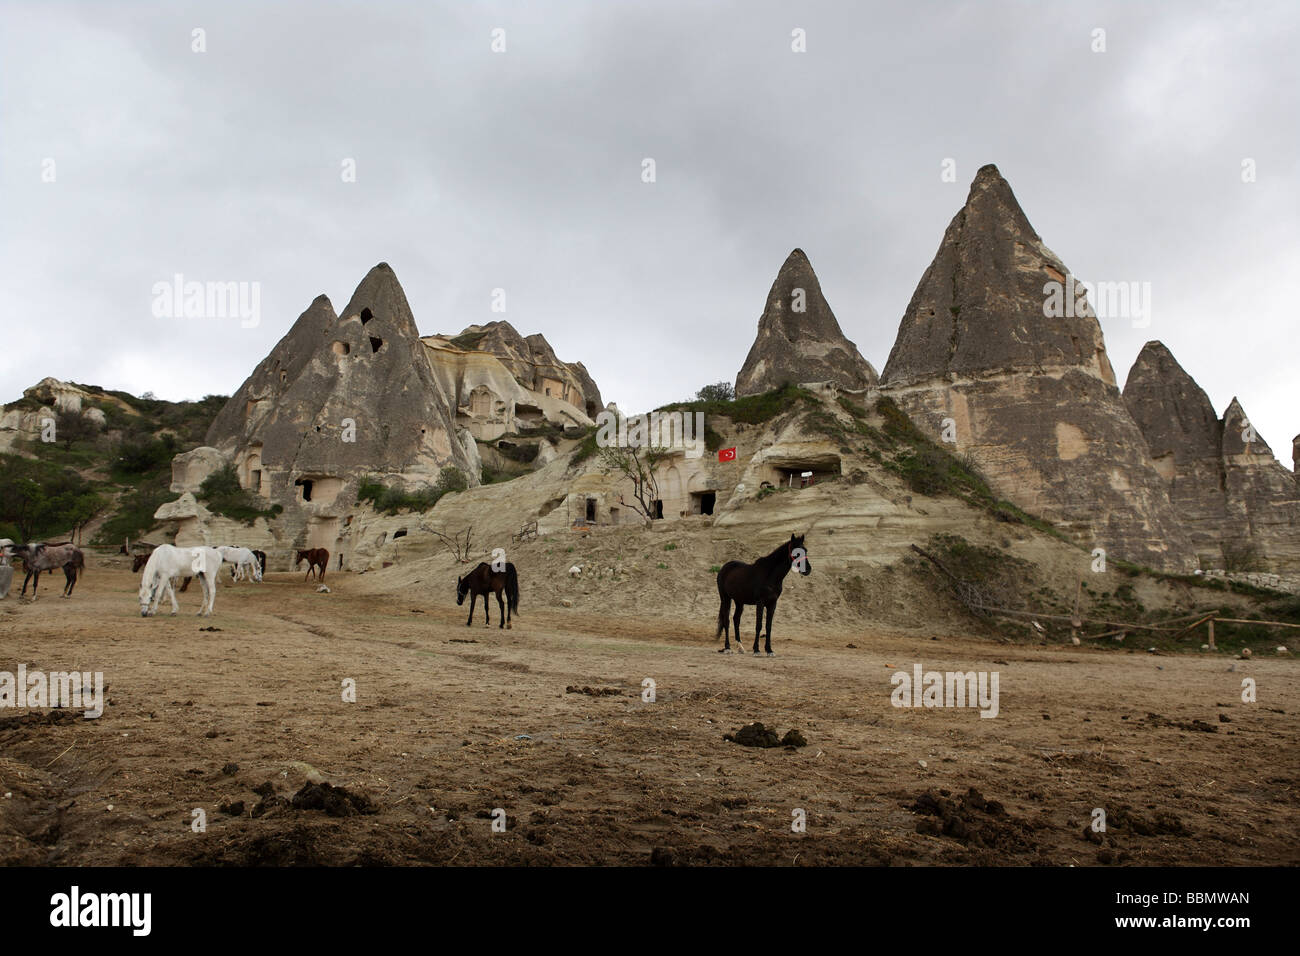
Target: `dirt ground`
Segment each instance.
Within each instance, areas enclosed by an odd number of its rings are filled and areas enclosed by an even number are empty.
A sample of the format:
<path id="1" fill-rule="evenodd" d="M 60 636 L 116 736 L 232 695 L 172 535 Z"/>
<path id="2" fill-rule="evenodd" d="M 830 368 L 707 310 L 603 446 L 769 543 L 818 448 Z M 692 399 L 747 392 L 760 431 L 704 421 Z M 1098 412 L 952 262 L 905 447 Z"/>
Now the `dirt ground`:
<path id="1" fill-rule="evenodd" d="M 103 671 L 108 705 L 99 720 L 0 709 L 0 863 L 41 865 L 260 864 L 756 864 L 1231 865 L 1300 863 L 1300 750 L 1295 742 L 1300 699 L 1296 661 L 1203 654 L 1164 655 L 843 627 L 804 627 L 778 609 L 774 658 L 717 654 L 710 607 L 680 622 L 530 600 L 525 574 L 521 617 L 511 631 L 485 627 L 452 602 L 454 577 L 440 567 L 406 591 L 388 592 L 382 573 L 327 575 L 331 593 L 318 593 L 297 574 L 271 574 L 263 585 L 221 583 L 212 619 L 197 619 L 198 593 L 181 594 L 181 615 L 139 618 L 136 575 L 97 558 L 69 601 L 53 585 L 36 601 L 0 600 L 0 668 Z M 976 709 L 894 708 L 890 676 L 919 662 L 927 669 L 999 672 L 999 715 L 983 720 Z M 754 721 L 807 738 L 804 747 L 749 748 L 723 738 Z M 1087 838 L 1084 831 L 1098 806 L 1107 812 L 1107 832 Z M 1240 700 L 1245 676 L 1258 682 L 1258 703 Z M 342 700 L 346 679 L 356 681 L 356 703 Z M 194 832 L 195 809 L 206 814 L 206 832 Z M 495 809 L 504 810 L 504 832 L 494 832 Z M 654 681 L 654 701 L 643 700 L 644 680 Z"/>

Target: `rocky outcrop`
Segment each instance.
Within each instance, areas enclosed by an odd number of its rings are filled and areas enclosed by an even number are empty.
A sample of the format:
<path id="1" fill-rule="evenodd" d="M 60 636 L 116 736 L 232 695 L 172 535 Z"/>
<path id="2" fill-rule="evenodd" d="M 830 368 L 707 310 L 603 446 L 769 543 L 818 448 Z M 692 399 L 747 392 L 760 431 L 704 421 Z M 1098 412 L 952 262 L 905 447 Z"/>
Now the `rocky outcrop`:
<path id="1" fill-rule="evenodd" d="M 1193 546 L 1201 568 L 1245 572 L 1276 572 L 1286 575 L 1300 574 L 1300 494 L 1292 475 L 1275 460 L 1269 447 L 1251 426 L 1238 401 L 1234 398 L 1222 419 L 1216 415 L 1208 397 L 1163 344 L 1155 340 L 1145 345 L 1129 374 L 1124 390 L 1124 401 L 1146 439 L 1155 467 L 1165 482 L 1172 505 Z"/>
<path id="2" fill-rule="evenodd" d="M 1235 396 L 1222 418 L 1222 448 L 1227 519 L 1224 535 L 1224 568 L 1230 571 L 1266 571 L 1291 576 L 1300 575 L 1300 491 L 1292 475 L 1276 460 L 1270 447 L 1254 429 Z"/>
<path id="3" fill-rule="evenodd" d="M 1222 456 L 1222 424 L 1206 394 L 1178 363 L 1163 344 L 1155 341 L 1146 343 L 1129 373 L 1123 392 L 1124 403 L 1145 438 L 1153 464 L 1163 480 L 1174 509 L 1196 553 L 1201 568 L 1222 568 L 1222 548 L 1227 522 L 1224 463 Z"/>
<path id="4" fill-rule="evenodd" d="M 758 326 L 758 332 L 736 380 L 735 391 L 738 396 L 762 393 L 787 383 L 830 381 L 847 389 L 863 389 L 877 384 L 877 373 L 845 336 L 823 294 L 817 277 L 805 253 L 796 248 L 786 259 L 770 289 Z"/>
<path id="5" fill-rule="evenodd" d="M 996 493 L 1029 512 L 1053 521 L 1081 545 L 1164 570 L 1190 570 L 1194 557 L 1141 433 L 1120 396 L 1095 314 L 1082 297 L 1060 316 L 1048 317 L 1049 283 L 1067 283 L 1068 269 L 1040 240 L 996 166 L 979 170 L 965 204 L 950 223 L 935 258 L 922 277 L 902 319 L 897 339 L 881 378 L 881 388 L 936 438 L 952 437 L 958 454 L 970 454 Z"/>
<path id="6" fill-rule="evenodd" d="M 479 440 L 492 441 L 506 434 L 521 434 L 548 422 L 562 426 L 589 426 L 593 421 L 576 406 L 551 394 L 562 390 L 554 385 L 549 392 L 534 392 L 521 385 L 503 362 L 489 351 L 458 349 L 442 337 L 432 336 L 423 340 L 431 366 L 454 410 L 456 425 L 467 429 Z"/>
<path id="7" fill-rule="evenodd" d="M 540 333 L 524 337 L 506 321 L 496 321 L 483 325 L 471 325 L 455 336 L 427 336 L 424 341 L 431 346 L 445 345 L 465 352 L 485 352 L 497 359 L 523 390 L 564 402 L 578 409 L 588 420 L 593 419 L 604 407 L 597 386 L 581 363 L 565 363 L 557 358 L 552 347 Z"/>
<path id="8" fill-rule="evenodd" d="M 177 455 L 172 459 L 172 479 L 170 490 L 174 493 L 197 493 L 205 479 L 229 464 L 229 460 L 216 449 L 208 446 L 202 446 Z"/>
<path id="9" fill-rule="evenodd" d="M 366 275 L 339 317 L 325 296 L 318 297 L 222 409 L 208 431 L 207 444 L 235 463 L 242 485 L 287 508 L 300 505 L 314 518 L 334 517 L 329 506 L 351 502 L 357 479 L 369 473 L 400 484 L 435 483 L 442 468 L 450 465 L 465 471 L 472 485 L 480 480 L 455 433 L 450 401 L 433 372 L 405 296 L 392 268 L 381 262 Z"/>

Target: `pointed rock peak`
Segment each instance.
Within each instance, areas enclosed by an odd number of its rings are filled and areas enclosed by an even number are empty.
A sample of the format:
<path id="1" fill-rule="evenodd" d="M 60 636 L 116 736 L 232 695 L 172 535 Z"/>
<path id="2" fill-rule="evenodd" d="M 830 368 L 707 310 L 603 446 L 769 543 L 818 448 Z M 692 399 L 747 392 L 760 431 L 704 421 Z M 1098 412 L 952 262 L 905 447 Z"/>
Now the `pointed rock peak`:
<path id="1" fill-rule="evenodd" d="M 859 389 L 877 384 L 877 373 L 844 335 L 822 292 L 818 279 L 806 254 L 796 247 L 787 257 L 769 291 L 756 338 L 737 378 L 736 389 L 738 395 L 758 394 L 786 383 L 830 381 L 847 388 Z"/>
<path id="2" fill-rule="evenodd" d="M 1254 427 L 1237 397 L 1234 396 L 1225 411 L 1222 419 L 1223 427 L 1223 452 L 1225 456 L 1244 454 L 1265 454 L 1272 460 L 1272 449 Z"/>
<path id="3" fill-rule="evenodd" d="M 1168 348 L 1160 341 L 1150 341 L 1144 346 L 1129 372 L 1123 393 L 1124 403 L 1146 439 L 1152 455 L 1156 458 L 1171 454 L 1176 463 L 1217 459 L 1221 449 L 1221 425 L 1208 396 L 1176 360 Z"/>
<path id="4" fill-rule="evenodd" d="M 1022 241 L 1040 243 L 1040 238 L 1025 214 L 1006 179 L 1002 177 L 996 166 L 990 164 L 981 168 L 972 182 L 965 205 L 959 217 L 963 219 L 963 228 L 994 229 Z"/>
<path id="5" fill-rule="evenodd" d="M 1160 341 L 1155 340 L 1145 343 L 1129 373 L 1125 386 L 1126 394 L 1130 387 L 1156 382 L 1168 384 L 1187 381 L 1195 385 L 1194 380 L 1177 361 L 1170 350 Z"/>
<path id="6" fill-rule="evenodd" d="M 394 271 L 386 262 L 381 262 L 372 268 L 360 282 L 342 313 L 344 320 L 356 318 L 369 328 L 371 322 L 378 320 L 380 324 L 374 328 L 384 330 L 388 336 L 403 335 L 418 337 L 418 330 L 403 289 Z"/>
<path id="7" fill-rule="evenodd" d="M 1067 267 L 1042 243 L 1008 185 L 994 167 L 986 166 L 977 174 L 965 205 L 954 216 L 930 265 L 921 278 L 899 326 L 899 332 L 881 379 L 885 386 L 914 384 L 957 377 L 979 377 L 1015 371 L 1074 368 L 1115 386 L 1115 377 L 1106 354 L 1101 329 L 1091 308 L 1069 284 Z"/>

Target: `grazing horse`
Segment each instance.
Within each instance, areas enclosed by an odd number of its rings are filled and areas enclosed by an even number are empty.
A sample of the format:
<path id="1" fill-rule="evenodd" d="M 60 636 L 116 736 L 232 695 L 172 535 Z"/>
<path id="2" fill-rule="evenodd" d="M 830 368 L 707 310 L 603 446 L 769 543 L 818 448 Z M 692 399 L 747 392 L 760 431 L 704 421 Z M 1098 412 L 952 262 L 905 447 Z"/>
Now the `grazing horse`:
<path id="1" fill-rule="evenodd" d="M 318 580 L 322 582 L 329 558 L 329 550 L 322 548 L 297 550 L 294 565 L 295 569 L 305 559 L 310 566 L 304 580 L 309 579 L 314 571 L 319 569 Z"/>
<path id="2" fill-rule="evenodd" d="M 44 544 L 26 544 L 13 547 L 12 552 L 23 560 L 26 570 L 26 575 L 20 596 L 25 594 L 27 583 L 31 580 L 35 600 L 41 572 L 62 568 L 65 574 L 65 586 L 62 597 L 70 597 L 80 572 L 85 571 L 84 555 L 80 549 L 67 543 L 55 546 Z"/>
<path id="3" fill-rule="evenodd" d="M 254 581 L 258 582 L 262 581 L 262 571 L 254 552 L 246 548 L 226 546 L 219 546 L 216 550 L 220 553 L 224 562 L 232 565 L 232 580 L 244 580 L 245 575 L 251 576 Z"/>
<path id="4" fill-rule="evenodd" d="M 146 617 L 154 613 L 162 596 L 166 594 L 171 600 L 174 615 L 180 610 L 172 583 L 174 578 L 187 575 L 198 577 L 205 595 L 198 615 L 211 616 L 215 597 L 217 575 L 222 563 L 221 555 L 216 549 L 204 547 L 180 548 L 169 545 L 160 545 L 150 555 L 145 567 L 139 592 L 141 616 Z"/>
<path id="5" fill-rule="evenodd" d="M 259 569 L 261 576 L 264 576 L 266 572 L 266 555 L 264 551 L 258 550 L 253 550 L 252 553 L 257 560 Z"/>
<path id="6" fill-rule="evenodd" d="M 784 579 L 793 566 L 803 575 L 811 574 L 811 565 L 807 560 L 803 537 L 792 534 L 790 540 L 752 564 L 731 561 L 722 566 L 717 576 L 717 585 L 720 598 L 717 633 L 724 637 L 725 646 L 719 653 L 730 653 L 728 620 L 731 603 L 735 602 L 734 626 L 738 645 L 740 645 L 740 625 L 744 605 L 751 604 L 757 607 L 757 624 L 753 652 L 756 656 L 759 652 L 759 640 L 763 633 L 764 608 L 767 612 L 766 655 L 772 657 L 771 636 L 772 621 L 776 604 L 782 592 Z"/>
<path id="7" fill-rule="evenodd" d="M 471 626 L 478 595 L 484 595 L 485 625 L 490 627 L 490 612 L 489 593 L 495 592 L 499 607 L 500 628 L 511 629 L 511 615 L 518 612 L 519 590 L 517 571 L 512 563 L 506 563 L 504 571 L 494 571 L 488 563 L 481 563 L 472 571 L 463 577 L 458 577 L 457 588 L 457 605 L 462 605 L 467 594 L 471 595 L 471 607 L 466 626 Z"/>

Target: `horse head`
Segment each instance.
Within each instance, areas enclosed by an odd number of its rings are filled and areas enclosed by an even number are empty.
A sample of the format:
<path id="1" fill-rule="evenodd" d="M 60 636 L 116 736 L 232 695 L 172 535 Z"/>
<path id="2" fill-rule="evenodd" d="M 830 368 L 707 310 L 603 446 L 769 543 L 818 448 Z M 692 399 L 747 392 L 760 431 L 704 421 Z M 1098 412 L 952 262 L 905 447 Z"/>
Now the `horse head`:
<path id="1" fill-rule="evenodd" d="M 458 576 L 457 583 L 457 602 L 458 606 L 462 605 L 468 591 L 468 584 L 463 578 Z"/>
<path id="2" fill-rule="evenodd" d="M 807 558 L 807 551 L 805 547 L 805 535 L 797 535 L 793 533 L 787 546 L 787 553 L 791 560 L 793 569 L 798 571 L 801 575 L 806 576 L 811 573 L 811 565 Z"/>
<path id="3" fill-rule="evenodd" d="M 154 580 L 150 581 L 148 576 L 142 581 L 139 592 L 140 604 L 140 612 L 142 617 L 149 617 L 149 608 L 156 590 L 160 583 L 154 574 Z"/>

